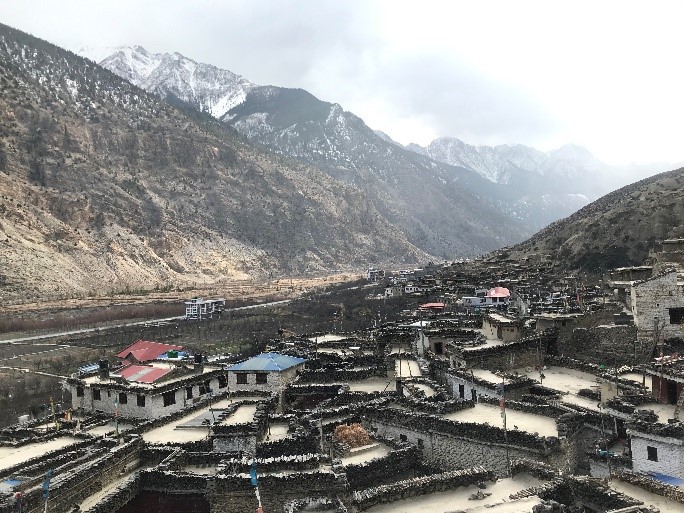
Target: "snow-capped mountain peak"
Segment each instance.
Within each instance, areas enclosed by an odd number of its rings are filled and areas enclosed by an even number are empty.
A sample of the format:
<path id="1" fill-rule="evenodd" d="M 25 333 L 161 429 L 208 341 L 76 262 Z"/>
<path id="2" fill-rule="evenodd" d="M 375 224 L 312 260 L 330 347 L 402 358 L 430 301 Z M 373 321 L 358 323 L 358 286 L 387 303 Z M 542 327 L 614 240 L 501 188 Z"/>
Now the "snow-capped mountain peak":
<path id="1" fill-rule="evenodd" d="M 597 160 L 586 148 L 570 144 L 547 153 L 522 145 L 477 146 L 468 144 L 454 137 L 441 137 L 433 141 L 426 147 L 422 148 L 412 144 L 408 148 L 419 152 L 439 161 L 472 169 L 491 182 L 507 184 L 515 180 L 517 176 L 523 173 L 541 176 L 561 176 L 567 178 L 582 176 L 606 169 L 606 165 Z"/>
<path id="2" fill-rule="evenodd" d="M 116 47 L 104 58 L 98 61 L 100 65 L 140 87 L 165 97 L 171 96 L 193 105 L 201 111 L 206 112 L 217 118 L 221 118 L 231 109 L 244 101 L 248 91 L 257 86 L 240 75 L 207 64 L 199 63 L 178 53 L 152 53 L 140 46 Z"/>

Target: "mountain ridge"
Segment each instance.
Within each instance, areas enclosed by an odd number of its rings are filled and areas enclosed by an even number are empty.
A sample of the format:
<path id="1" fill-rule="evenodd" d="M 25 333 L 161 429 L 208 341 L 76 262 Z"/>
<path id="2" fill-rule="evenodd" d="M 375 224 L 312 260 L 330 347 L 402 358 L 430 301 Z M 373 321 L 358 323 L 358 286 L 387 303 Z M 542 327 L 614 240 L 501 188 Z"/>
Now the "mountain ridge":
<path id="1" fill-rule="evenodd" d="M 681 200 L 684 195 L 684 167 L 649 177 L 623 187 L 602 197 L 569 216 L 546 227 L 525 241 L 496 253 L 499 258 L 528 259 L 532 256 L 545 259 L 547 254 L 557 267 L 599 273 L 611 268 L 645 264 L 656 241 L 684 237 L 684 204 Z"/>
<path id="2" fill-rule="evenodd" d="M 494 234 L 494 244 L 443 243 L 456 235 L 441 228 L 428 235 L 427 251 L 444 256 L 463 252 L 475 254 L 492 249 L 498 243 L 528 236 L 546 225 L 575 211 L 607 191 L 596 187 L 604 178 L 595 172 L 606 168 L 584 148 L 568 145 L 547 153 L 521 145 L 503 145 L 496 147 L 476 147 L 450 137 L 439 138 L 425 148 L 415 145 L 402 146 L 382 132 L 370 130 L 362 120 L 335 103 L 319 100 L 306 91 L 268 86 L 257 86 L 250 82 L 249 88 L 241 88 L 235 97 L 237 103 L 224 114 L 212 110 L 213 115 L 234 127 L 249 139 L 280 153 L 290 155 L 319 167 L 333 176 L 364 188 L 381 211 L 386 207 L 385 201 L 411 202 L 407 194 L 384 200 L 374 190 L 378 185 L 367 180 L 384 180 L 392 171 L 377 160 L 381 154 L 387 155 L 395 168 L 416 168 L 414 175 L 418 184 L 420 174 L 441 168 L 438 173 L 442 182 L 453 183 L 482 199 L 482 206 L 478 209 L 491 217 L 494 210 L 504 217 L 489 222 L 508 227 L 503 233 Z M 402 226 L 410 241 L 420 245 L 426 241 L 417 225 L 431 225 L 445 205 L 441 204 L 432 214 L 424 213 L 422 220 L 414 220 L 411 212 L 384 211 L 395 221 L 406 219 Z M 175 83 L 157 82 L 151 89 L 163 96 L 174 95 L 206 110 L 206 100 L 193 99 L 190 91 L 177 93 Z M 400 149 L 412 151 L 439 163 L 419 162 L 401 153 Z M 358 162 L 363 145 L 378 156 L 373 163 L 368 155 Z M 453 203 L 462 200 L 453 190 L 448 195 Z M 137 77 L 132 81 L 146 87 L 143 78 Z M 181 56 L 177 54 L 156 54 L 160 63 L 165 55 Z M 364 179 L 358 174 L 362 167 L 368 171 Z M 466 224 L 477 225 L 477 220 L 470 218 Z M 108 58 L 100 62 L 112 69 Z M 223 87 L 230 89 L 233 82 L 226 82 Z M 299 106 L 298 113 L 288 102 Z M 462 209 L 458 214 L 468 216 Z M 196 61 L 186 60 L 194 66 Z M 339 123 L 334 127 L 331 119 Z M 127 59 L 132 59 L 130 50 Z"/>
<path id="3" fill-rule="evenodd" d="M 129 290 L 195 286 L 233 279 L 357 270 L 369 265 L 414 263 L 431 257 L 413 245 L 378 213 L 362 192 L 333 179 L 313 167 L 255 146 L 229 127 L 203 112 L 165 102 L 88 60 L 10 27 L 0 25 L 0 82 L 2 86 L 0 128 L 0 295 L 6 300 L 29 297 L 59 297 Z"/>

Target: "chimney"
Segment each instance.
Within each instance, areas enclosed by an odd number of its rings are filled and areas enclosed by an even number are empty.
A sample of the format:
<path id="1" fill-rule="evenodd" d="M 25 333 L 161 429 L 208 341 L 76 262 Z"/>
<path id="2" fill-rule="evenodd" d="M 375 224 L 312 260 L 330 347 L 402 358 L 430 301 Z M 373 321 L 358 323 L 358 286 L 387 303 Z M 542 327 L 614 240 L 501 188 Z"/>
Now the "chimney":
<path id="1" fill-rule="evenodd" d="M 196 374 L 202 374 L 204 370 L 204 358 L 202 354 L 203 353 L 198 353 L 194 355 L 194 370 Z"/>
<path id="2" fill-rule="evenodd" d="M 102 381 L 109 379 L 109 364 L 108 360 L 104 359 L 100 359 L 99 364 L 99 379 Z"/>

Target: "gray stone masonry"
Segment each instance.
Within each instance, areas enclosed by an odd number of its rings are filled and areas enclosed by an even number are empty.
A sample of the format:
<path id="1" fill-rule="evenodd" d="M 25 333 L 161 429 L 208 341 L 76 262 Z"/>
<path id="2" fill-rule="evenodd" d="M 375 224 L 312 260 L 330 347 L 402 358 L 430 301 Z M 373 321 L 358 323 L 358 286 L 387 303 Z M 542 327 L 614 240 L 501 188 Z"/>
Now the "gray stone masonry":
<path id="1" fill-rule="evenodd" d="M 503 429 L 485 424 L 461 423 L 430 415 L 381 410 L 377 412 L 365 412 L 366 424 L 378 435 L 386 438 L 390 437 L 411 443 L 421 449 L 423 461 L 438 468 L 450 470 L 466 468 L 476 465 L 485 465 L 497 475 L 504 476 L 508 474 L 507 457 L 513 459 L 533 459 L 548 462 L 564 459 L 560 439 L 553 437 L 546 438 L 519 431 L 509 431 L 506 436 Z"/>
<path id="2" fill-rule="evenodd" d="M 559 348 L 559 353 L 564 356 L 599 364 L 604 364 L 609 366 L 636 365 L 647 360 L 648 356 L 644 352 L 641 344 L 637 344 L 637 326 L 621 325 L 604 325 L 590 328 L 576 328 L 573 333 L 571 342 L 566 346 Z"/>
<path id="3" fill-rule="evenodd" d="M 411 497 L 467 486 L 495 479 L 494 473 L 481 466 L 477 466 L 468 469 L 445 472 L 428 476 L 400 481 L 392 484 L 375 487 L 355 492 L 352 497 L 353 503 L 360 512 L 378 504 L 392 502 Z"/>

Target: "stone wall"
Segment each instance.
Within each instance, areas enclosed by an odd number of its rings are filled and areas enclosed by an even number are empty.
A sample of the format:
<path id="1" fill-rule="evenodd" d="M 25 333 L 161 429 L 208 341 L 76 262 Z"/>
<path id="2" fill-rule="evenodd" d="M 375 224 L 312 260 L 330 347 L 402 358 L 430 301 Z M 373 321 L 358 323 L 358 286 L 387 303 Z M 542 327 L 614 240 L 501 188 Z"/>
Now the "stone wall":
<path id="1" fill-rule="evenodd" d="M 467 486 L 494 479 L 494 474 L 483 467 L 477 466 L 470 469 L 445 472 L 428 476 L 401 481 L 392 484 L 375 487 L 355 492 L 352 497 L 353 503 L 359 511 L 363 511 L 377 504 L 393 502 L 403 499 Z"/>
<path id="2" fill-rule="evenodd" d="M 340 499 L 333 499 L 326 497 L 311 497 L 303 499 L 297 499 L 285 504 L 283 511 L 285 513 L 298 513 L 301 511 L 322 511 L 328 513 L 347 513 L 347 508 Z"/>
<path id="3" fill-rule="evenodd" d="M 684 441 L 680 438 L 671 438 L 663 436 L 637 432 L 631 429 L 631 451 L 634 471 L 645 473 L 654 472 L 663 474 L 681 479 L 684 479 Z M 655 450 L 655 460 L 651 455 Z"/>
<path id="4" fill-rule="evenodd" d="M 541 499 L 554 500 L 569 505 L 580 505 L 591 511 L 601 511 L 606 512 L 643 504 L 642 502 L 612 489 L 601 480 L 583 477 L 566 476 L 561 484 L 551 490 L 540 494 Z"/>
<path id="5" fill-rule="evenodd" d="M 105 442 L 101 441 L 97 442 L 91 436 L 82 436 L 84 440 L 68 446 L 52 451 L 43 454 L 4 469 L 0 473 L 0 478 L 5 478 L 15 474 L 27 474 L 44 473 L 54 462 L 58 463 L 62 461 L 66 462 L 73 458 L 74 453 L 77 453 L 82 450 L 92 447 L 95 443 L 100 443 L 104 450 L 110 444 L 114 446 L 115 442 Z"/>
<path id="6" fill-rule="evenodd" d="M 478 401 L 480 397 L 499 397 L 497 387 L 500 383 L 493 383 L 476 376 L 472 373 L 462 369 L 451 369 L 444 374 L 448 387 L 451 393 L 454 397 Z M 525 376 L 514 376 L 507 373 L 505 381 L 505 390 L 507 398 L 518 399 L 524 394 L 528 393 L 531 385 L 535 383 L 533 380 Z M 461 390 L 463 393 L 461 398 Z"/>
<path id="7" fill-rule="evenodd" d="M 535 366 L 539 361 L 539 351 L 546 353 L 548 347 L 555 343 L 557 335 L 556 330 L 547 330 L 538 334 L 532 335 L 515 342 L 460 351 L 459 353 L 452 355 L 452 367 L 467 367 L 480 368 L 493 371 L 502 370 L 508 370 L 520 367 Z"/>
<path id="8" fill-rule="evenodd" d="M 681 487 L 670 485 L 654 479 L 646 475 L 628 471 L 622 471 L 613 476 L 618 479 L 634 485 L 653 493 L 673 500 L 684 504 L 684 491 Z M 681 508 L 684 510 L 684 506 Z"/>
<path id="9" fill-rule="evenodd" d="M 637 326 L 623 325 L 604 325 L 590 328 L 574 328 L 571 342 L 567 345 L 559 348 L 560 355 L 599 364 L 603 364 L 611 366 L 632 365 L 642 363 L 648 359 L 637 343 Z"/>
<path id="10" fill-rule="evenodd" d="M 288 385 L 283 394 L 283 405 L 287 407 L 292 406 L 296 408 L 312 408 L 325 401 L 336 398 L 341 394 L 348 392 L 349 388 L 348 384 L 344 383 L 304 383 L 296 382 Z"/>
<path id="11" fill-rule="evenodd" d="M 117 511 L 139 494 L 139 474 L 136 473 L 126 479 L 110 492 L 101 499 L 95 506 L 84 511 L 83 513 L 109 513 Z"/>
<path id="12" fill-rule="evenodd" d="M 307 433 L 296 436 L 288 437 L 280 440 L 276 440 L 259 444 L 256 451 L 257 458 L 264 459 L 269 458 L 273 458 L 298 454 L 309 454 L 318 452 L 320 443 L 315 433 Z"/>
<path id="13" fill-rule="evenodd" d="M 80 467 L 76 470 L 68 470 L 64 472 L 60 469 L 56 469 L 50 489 L 49 502 L 50 511 L 54 513 L 61 513 L 69 510 L 74 503 L 79 503 L 86 498 L 102 489 L 109 481 L 120 475 L 122 471 L 139 460 L 142 441 L 137 438 L 111 449 L 108 454 L 86 466 Z M 42 488 L 39 486 L 24 494 L 21 510 L 28 513 L 34 511 L 42 511 L 45 503 L 42 492 Z M 0 512 L 8 512 L 13 511 L 13 507 L 8 504 L 0 505 Z"/>
<path id="14" fill-rule="evenodd" d="M 407 445 L 400 449 L 394 450 L 384 457 L 371 460 L 361 464 L 352 464 L 344 466 L 344 470 L 350 487 L 355 490 L 367 488 L 376 485 L 380 483 L 396 481 L 398 476 L 402 476 L 417 465 L 420 460 L 420 455 L 416 446 L 411 445 Z"/>
<path id="15" fill-rule="evenodd" d="M 273 474 L 258 477 L 259 489 L 264 510 L 268 512 L 282 511 L 286 504 L 309 497 L 320 497 L 337 498 L 346 496 L 346 480 L 344 474 L 336 474 L 332 472 L 313 472 L 311 473 L 285 474 Z M 254 489 L 248 475 L 216 475 L 209 484 L 207 496 L 211 505 L 211 511 L 218 513 L 243 513 L 247 511 L 254 511 L 258 505 Z"/>
<path id="16" fill-rule="evenodd" d="M 375 434 L 386 438 L 391 437 L 414 444 L 421 450 L 423 459 L 427 463 L 443 469 L 459 469 L 475 465 L 484 464 L 498 475 L 503 476 L 508 474 L 507 459 L 534 459 L 542 461 L 551 461 L 562 456 L 560 440 L 554 437 L 542 437 L 521 431 L 509 431 L 505 433 L 503 429 L 485 424 L 455 422 L 435 416 L 411 413 L 404 411 L 379 410 L 365 413 L 365 422 Z"/>
<path id="17" fill-rule="evenodd" d="M 377 366 L 368 368 L 351 370 L 351 369 L 324 368 L 313 370 L 305 370 L 300 373 L 298 383 L 343 383 L 352 381 L 356 381 L 377 376 L 387 377 L 387 369 L 384 364 L 381 366 Z"/>

